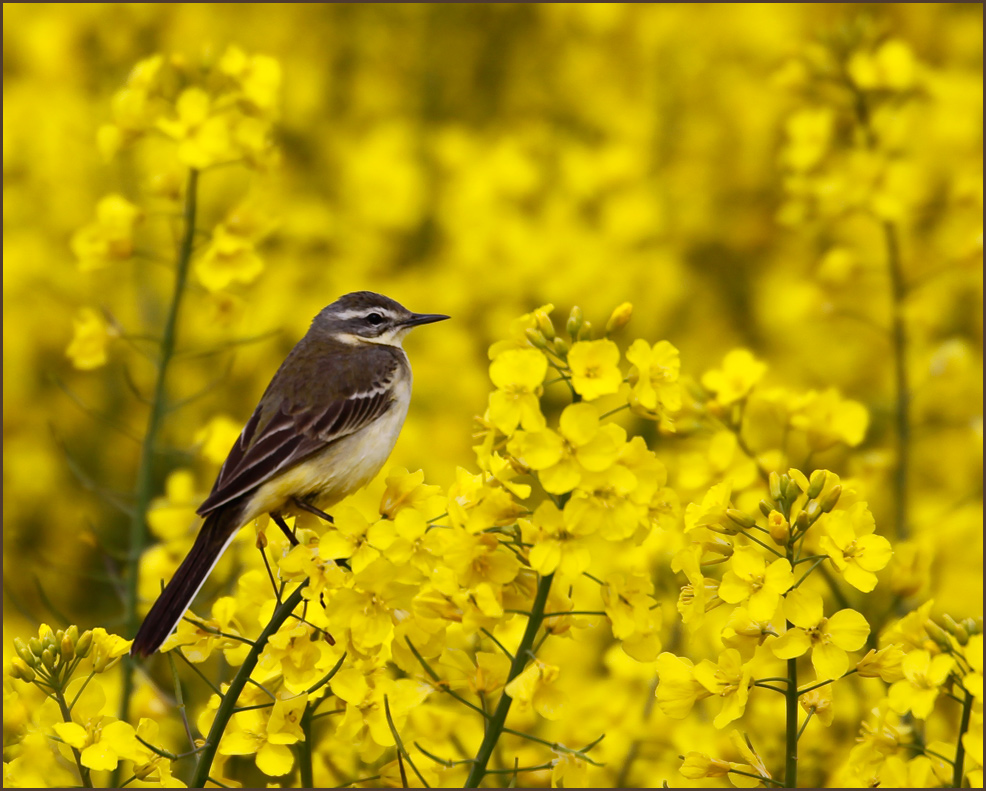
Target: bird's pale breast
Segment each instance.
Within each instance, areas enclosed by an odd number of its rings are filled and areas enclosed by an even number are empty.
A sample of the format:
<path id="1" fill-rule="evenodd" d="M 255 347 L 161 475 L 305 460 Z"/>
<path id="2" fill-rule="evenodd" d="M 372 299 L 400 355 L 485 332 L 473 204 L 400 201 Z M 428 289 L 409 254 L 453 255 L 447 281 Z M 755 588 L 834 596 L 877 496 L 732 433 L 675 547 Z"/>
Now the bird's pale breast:
<path id="1" fill-rule="evenodd" d="M 381 469 L 392 451 L 406 417 L 410 398 L 410 381 L 398 383 L 393 404 L 385 414 L 357 432 L 330 443 L 326 448 L 263 484 L 250 499 L 245 508 L 242 520 L 244 524 L 266 513 L 295 510 L 290 507 L 291 498 L 306 498 L 320 509 L 325 510 L 369 483 Z"/>

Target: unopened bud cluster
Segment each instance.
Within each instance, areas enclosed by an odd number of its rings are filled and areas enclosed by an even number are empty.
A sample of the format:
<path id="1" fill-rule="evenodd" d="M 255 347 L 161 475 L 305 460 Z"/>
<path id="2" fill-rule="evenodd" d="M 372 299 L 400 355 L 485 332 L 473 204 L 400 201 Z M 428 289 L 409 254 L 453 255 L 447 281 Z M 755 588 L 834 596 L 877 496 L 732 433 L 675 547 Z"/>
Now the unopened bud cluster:
<path id="1" fill-rule="evenodd" d="M 17 658 L 13 659 L 11 673 L 14 677 L 29 683 L 33 682 L 39 677 L 49 685 L 61 686 L 71 673 L 77 660 L 87 657 L 91 651 L 93 642 L 93 633 L 88 630 L 80 635 L 77 626 L 73 625 L 64 630 L 44 631 L 39 637 L 32 637 L 26 641 L 16 637 L 13 642 Z"/>
<path id="2" fill-rule="evenodd" d="M 582 308 L 574 306 L 566 322 L 565 330 L 567 338 L 559 335 L 549 314 L 549 309 L 541 308 L 533 312 L 534 326 L 526 329 L 525 334 L 528 341 L 537 348 L 548 352 L 561 359 L 566 359 L 572 345 L 581 340 L 589 340 L 592 335 L 592 323 L 584 319 Z M 607 323 L 607 334 L 625 325 L 629 318 L 633 308 L 627 303 L 617 308 Z"/>

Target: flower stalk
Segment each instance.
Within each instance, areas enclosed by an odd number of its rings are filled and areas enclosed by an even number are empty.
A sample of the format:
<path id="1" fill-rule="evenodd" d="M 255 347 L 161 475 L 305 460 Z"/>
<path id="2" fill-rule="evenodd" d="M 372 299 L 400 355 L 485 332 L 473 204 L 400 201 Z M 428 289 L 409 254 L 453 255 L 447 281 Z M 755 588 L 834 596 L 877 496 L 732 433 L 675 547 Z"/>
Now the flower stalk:
<path id="1" fill-rule="evenodd" d="M 147 542 L 147 515 L 153 495 L 154 465 L 158 449 L 158 439 L 167 407 L 167 374 L 175 352 L 179 312 L 186 287 L 188 272 L 194 247 L 197 201 L 198 171 L 190 168 L 185 189 L 185 203 L 182 215 L 182 232 L 177 256 L 174 286 L 160 345 L 156 380 L 139 460 L 135 490 L 135 499 L 130 528 L 124 603 L 124 634 L 134 634 L 138 625 L 138 599 L 139 563 Z M 133 688 L 135 663 L 128 655 L 123 662 L 123 686 L 119 719 L 127 721 Z"/>
<path id="2" fill-rule="evenodd" d="M 484 737 L 463 788 L 477 788 L 487 772 L 487 765 L 504 729 L 506 719 L 513 699 L 504 690 L 494 712 L 487 725 Z M 554 575 L 550 574 L 540 578 L 530 616 L 523 636 L 511 663 L 507 684 L 515 679 L 524 669 L 535 640 L 543 622 L 545 609 Z"/>
<path id="3" fill-rule="evenodd" d="M 231 718 L 236 711 L 236 702 L 249 679 L 270 637 L 275 634 L 301 603 L 303 591 L 307 584 L 306 579 L 277 607 L 270 621 L 256 640 L 222 698 L 211 728 L 201 752 L 190 787 L 202 788 L 209 779 L 209 775 L 220 741 Z"/>

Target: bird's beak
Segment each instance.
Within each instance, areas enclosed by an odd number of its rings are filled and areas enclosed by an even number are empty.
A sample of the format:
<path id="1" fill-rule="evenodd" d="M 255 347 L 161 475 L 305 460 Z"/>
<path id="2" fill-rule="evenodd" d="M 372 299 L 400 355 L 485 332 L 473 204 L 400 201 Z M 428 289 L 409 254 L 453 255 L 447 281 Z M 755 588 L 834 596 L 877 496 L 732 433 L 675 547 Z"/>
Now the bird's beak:
<path id="1" fill-rule="evenodd" d="M 449 316 L 442 314 L 412 314 L 409 318 L 403 321 L 402 324 L 407 327 L 411 327 L 426 324 L 442 321 L 450 318 Z"/>

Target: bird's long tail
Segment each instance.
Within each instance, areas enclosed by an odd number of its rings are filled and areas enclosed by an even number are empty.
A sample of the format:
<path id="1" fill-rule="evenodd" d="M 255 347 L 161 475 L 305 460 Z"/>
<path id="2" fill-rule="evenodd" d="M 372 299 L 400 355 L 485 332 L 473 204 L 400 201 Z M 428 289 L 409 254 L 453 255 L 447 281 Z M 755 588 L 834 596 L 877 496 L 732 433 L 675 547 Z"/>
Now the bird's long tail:
<path id="1" fill-rule="evenodd" d="M 207 516 L 191 549 L 145 618 L 132 643 L 131 655 L 145 657 L 154 653 L 174 630 L 212 570 L 240 528 L 239 507 L 221 508 Z"/>

